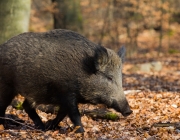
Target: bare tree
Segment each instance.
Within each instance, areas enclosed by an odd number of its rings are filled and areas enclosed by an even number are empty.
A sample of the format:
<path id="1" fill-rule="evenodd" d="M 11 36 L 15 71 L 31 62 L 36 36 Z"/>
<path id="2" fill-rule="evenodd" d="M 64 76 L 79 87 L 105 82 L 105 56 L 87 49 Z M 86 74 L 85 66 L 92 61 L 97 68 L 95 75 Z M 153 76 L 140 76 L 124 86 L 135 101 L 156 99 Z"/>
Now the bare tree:
<path id="1" fill-rule="evenodd" d="M 82 29 L 82 17 L 80 9 L 80 1 L 78 0 L 52 0 L 52 2 L 56 3 L 56 7 L 55 8 L 57 9 L 56 12 L 53 13 L 54 19 L 54 28 L 56 29 L 58 28 L 69 29 L 77 31 L 81 31 Z"/>
<path id="2" fill-rule="evenodd" d="M 31 0 L 15 0 L 17 1 L 11 0 L 0 0 L 0 44 L 4 43 L 7 40 L 13 36 L 23 32 L 27 32 L 29 28 L 29 20 L 30 12 Z"/>

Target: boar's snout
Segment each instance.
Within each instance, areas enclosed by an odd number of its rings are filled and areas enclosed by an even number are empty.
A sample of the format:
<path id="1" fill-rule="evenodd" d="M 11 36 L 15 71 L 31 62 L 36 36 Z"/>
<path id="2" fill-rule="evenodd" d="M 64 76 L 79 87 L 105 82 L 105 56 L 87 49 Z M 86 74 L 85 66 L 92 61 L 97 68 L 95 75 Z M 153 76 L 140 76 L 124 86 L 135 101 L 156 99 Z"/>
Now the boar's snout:
<path id="1" fill-rule="evenodd" d="M 128 101 L 125 99 L 123 103 L 124 107 L 123 105 L 122 111 L 122 115 L 126 117 L 127 116 L 128 116 L 133 112 L 130 108 Z"/>
<path id="2" fill-rule="evenodd" d="M 112 108 L 116 109 L 115 110 L 119 112 L 125 117 L 129 116 L 133 111 L 131 110 L 129 105 L 126 99 L 123 101 L 121 101 L 119 102 L 115 100 L 114 101 L 112 105 Z"/>
<path id="3" fill-rule="evenodd" d="M 126 117 L 130 115 L 133 111 L 131 109 L 127 109 L 126 111 L 121 114 L 125 117 Z"/>

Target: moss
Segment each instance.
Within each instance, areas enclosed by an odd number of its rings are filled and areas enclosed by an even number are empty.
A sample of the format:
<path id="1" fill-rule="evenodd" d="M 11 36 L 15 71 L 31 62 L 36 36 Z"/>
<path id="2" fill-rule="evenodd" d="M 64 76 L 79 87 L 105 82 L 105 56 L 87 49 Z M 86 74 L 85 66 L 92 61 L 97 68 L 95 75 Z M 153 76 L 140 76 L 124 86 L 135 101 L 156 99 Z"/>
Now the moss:
<path id="1" fill-rule="evenodd" d="M 169 29 L 167 33 L 168 35 L 169 36 L 173 36 L 175 33 L 173 30 Z"/>
<path id="2" fill-rule="evenodd" d="M 110 120 L 115 120 L 119 119 L 119 116 L 117 114 L 110 112 L 109 111 L 106 115 L 106 118 Z"/>
<path id="3" fill-rule="evenodd" d="M 180 51 L 175 49 L 169 49 L 168 53 L 169 52 L 171 54 L 180 53 Z"/>
<path id="4" fill-rule="evenodd" d="M 23 110 L 22 102 L 18 102 L 14 107 L 18 110 Z"/>

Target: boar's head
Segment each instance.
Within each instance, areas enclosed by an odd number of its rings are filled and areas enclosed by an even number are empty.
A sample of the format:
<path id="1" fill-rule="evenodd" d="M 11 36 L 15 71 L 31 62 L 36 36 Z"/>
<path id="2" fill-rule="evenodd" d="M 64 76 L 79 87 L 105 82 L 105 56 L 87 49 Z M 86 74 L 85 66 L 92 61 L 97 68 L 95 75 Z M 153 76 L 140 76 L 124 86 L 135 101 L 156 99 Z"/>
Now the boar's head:
<path id="1" fill-rule="evenodd" d="M 102 103 L 108 106 L 109 107 L 113 108 L 124 116 L 129 116 L 132 112 L 130 108 L 127 100 L 124 94 L 122 86 L 122 65 L 124 58 L 125 53 L 125 49 L 123 46 L 119 51 L 117 55 L 114 51 L 101 47 L 101 48 L 96 50 L 95 52 L 94 61 L 94 66 L 95 72 L 92 74 L 90 76 L 86 81 L 84 84 L 82 94 L 83 98 L 91 103 L 95 104 Z"/>

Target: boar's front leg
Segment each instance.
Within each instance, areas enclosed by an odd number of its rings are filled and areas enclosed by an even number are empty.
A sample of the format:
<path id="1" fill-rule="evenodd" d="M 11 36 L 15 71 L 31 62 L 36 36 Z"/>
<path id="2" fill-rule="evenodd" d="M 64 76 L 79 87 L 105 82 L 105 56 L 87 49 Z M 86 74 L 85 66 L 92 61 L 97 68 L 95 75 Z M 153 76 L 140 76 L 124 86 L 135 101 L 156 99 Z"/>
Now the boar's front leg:
<path id="1" fill-rule="evenodd" d="M 76 128 L 76 126 L 80 126 L 80 128 L 79 128 L 74 132 L 79 133 L 83 133 L 84 131 L 81 121 L 81 117 L 79 112 L 78 107 L 76 95 L 74 92 L 73 94 L 69 94 L 71 95 L 67 97 L 67 103 L 66 101 L 68 111 L 68 115 L 73 123 L 74 124 L 74 128 Z"/>
<path id="2" fill-rule="evenodd" d="M 54 129 L 58 126 L 59 122 L 61 122 L 68 113 L 67 111 L 67 107 L 66 109 L 64 105 L 61 105 L 57 115 L 55 119 L 53 120 L 49 120 L 46 124 L 45 126 L 47 131 L 48 130 Z"/>
<path id="3" fill-rule="evenodd" d="M 33 107 L 32 109 L 32 105 L 26 98 L 25 101 L 23 103 L 23 108 L 24 108 L 26 112 L 33 121 L 36 127 L 42 130 L 45 130 L 45 127 L 40 118 L 36 112 L 36 111 Z"/>

